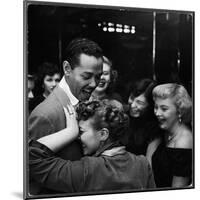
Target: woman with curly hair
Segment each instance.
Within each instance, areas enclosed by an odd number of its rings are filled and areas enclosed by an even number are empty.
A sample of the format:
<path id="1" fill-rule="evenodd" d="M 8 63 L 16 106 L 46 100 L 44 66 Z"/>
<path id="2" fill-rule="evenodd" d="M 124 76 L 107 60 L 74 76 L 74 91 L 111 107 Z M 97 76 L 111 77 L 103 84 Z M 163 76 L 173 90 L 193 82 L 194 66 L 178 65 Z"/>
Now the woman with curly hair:
<path id="1" fill-rule="evenodd" d="M 143 189 L 154 188 L 155 184 L 150 166 L 147 160 L 144 156 L 136 156 L 126 151 L 124 146 L 121 143 L 129 125 L 129 118 L 123 111 L 110 102 L 111 101 L 106 99 L 101 101 L 92 101 L 81 103 L 77 109 L 77 115 L 73 107 L 68 107 L 66 113 L 67 128 L 53 134 L 41 138 L 36 141 L 30 141 L 29 145 L 30 171 L 31 175 L 34 179 L 45 187 L 60 192 L 64 192 L 68 193 L 79 192 L 110 191 L 119 190 L 121 191 L 129 189 Z M 84 156 L 81 160 L 75 161 L 63 160 L 55 154 L 63 147 L 78 138 L 81 140 Z"/>
<path id="2" fill-rule="evenodd" d="M 160 128 L 164 130 L 163 135 L 163 140 L 155 140 L 149 144 L 147 156 L 152 166 L 154 172 L 154 176 L 157 187 L 183 187 L 187 186 L 191 184 L 192 172 L 192 159 L 193 137 L 192 132 L 190 128 L 191 124 L 192 110 L 192 102 L 190 97 L 188 93 L 185 88 L 181 85 L 174 83 L 169 83 L 156 86 L 153 90 L 153 97 L 155 104 L 154 108 L 154 112 L 158 120 Z"/>

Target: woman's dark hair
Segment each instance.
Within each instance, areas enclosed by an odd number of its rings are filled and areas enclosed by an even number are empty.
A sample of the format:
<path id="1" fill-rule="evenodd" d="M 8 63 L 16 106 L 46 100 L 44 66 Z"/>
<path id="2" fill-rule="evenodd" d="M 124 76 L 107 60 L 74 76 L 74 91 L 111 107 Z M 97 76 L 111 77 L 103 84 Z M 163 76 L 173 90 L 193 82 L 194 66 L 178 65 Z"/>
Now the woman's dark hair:
<path id="1" fill-rule="evenodd" d="M 85 54 L 91 56 L 95 56 L 93 57 L 99 58 L 103 56 L 103 54 L 102 50 L 99 45 L 95 42 L 86 38 L 77 38 L 73 40 L 72 40 L 67 47 L 64 53 L 64 60 L 67 60 L 70 64 L 72 68 L 73 69 L 78 63 L 79 65 L 79 60 L 80 54 L 84 53 Z"/>
<path id="2" fill-rule="evenodd" d="M 60 73 L 58 66 L 56 64 L 48 62 L 45 62 L 43 63 L 42 64 L 38 66 L 37 74 L 36 83 L 36 91 L 35 91 L 38 95 L 43 93 L 43 89 L 42 87 L 44 79 L 46 75 L 53 76 L 53 75 L 58 73 L 59 75 Z"/>
<path id="3" fill-rule="evenodd" d="M 152 95 L 152 91 L 155 86 L 156 86 L 156 82 L 150 79 L 142 79 L 137 81 L 131 85 L 129 93 L 132 97 L 133 98 L 134 98 L 142 94 L 144 94 L 144 95 L 148 102 L 150 106 L 153 106 L 154 103 Z"/>
<path id="4" fill-rule="evenodd" d="M 78 109 L 77 107 L 78 120 L 88 120 L 89 118 L 93 118 L 93 127 L 97 130 L 99 130 L 103 128 L 107 128 L 109 131 L 109 138 L 113 141 L 120 141 L 120 139 L 124 137 L 129 126 L 129 118 L 127 114 L 122 110 L 121 110 L 111 103 L 111 101 L 107 99 L 105 99 L 101 101 L 94 100 L 96 101 L 89 101 L 79 104 Z"/>

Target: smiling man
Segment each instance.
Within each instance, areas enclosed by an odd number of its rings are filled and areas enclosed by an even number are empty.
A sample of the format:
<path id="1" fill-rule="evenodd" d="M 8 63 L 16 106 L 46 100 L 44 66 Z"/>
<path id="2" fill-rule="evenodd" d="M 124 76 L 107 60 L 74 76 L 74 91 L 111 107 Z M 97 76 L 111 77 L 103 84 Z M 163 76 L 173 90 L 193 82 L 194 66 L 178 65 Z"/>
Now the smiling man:
<path id="1" fill-rule="evenodd" d="M 63 64 L 64 75 L 59 84 L 54 90 L 48 97 L 45 101 L 40 104 L 34 109 L 29 118 L 28 130 L 30 139 L 37 139 L 44 136 L 54 133 L 66 128 L 66 119 L 64 111 L 64 107 L 68 107 L 69 105 L 76 106 L 79 101 L 83 101 L 89 99 L 91 94 L 98 84 L 102 73 L 103 62 L 102 53 L 102 49 L 98 45 L 98 44 L 90 40 L 83 38 L 72 40 L 66 49 Z M 57 153 L 58 156 L 64 159 L 69 160 L 76 160 L 81 158 L 82 154 L 81 147 L 78 141 L 75 141 Z M 30 179 L 30 194 L 43 194 L 47 191 L 42 191 L 37 184 L 32 184 Z M 50 192 L 48 190 L 48 195 Z"/>

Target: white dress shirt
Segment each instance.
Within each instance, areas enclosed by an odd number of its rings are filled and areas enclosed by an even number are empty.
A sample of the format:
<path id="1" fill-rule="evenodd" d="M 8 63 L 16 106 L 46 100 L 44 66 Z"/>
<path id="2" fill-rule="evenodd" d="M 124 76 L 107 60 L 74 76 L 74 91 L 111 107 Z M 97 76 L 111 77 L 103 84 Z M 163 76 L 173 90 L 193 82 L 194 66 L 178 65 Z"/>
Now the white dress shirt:
<path id="1" fill-rule="evenodd" d="M 64 75 L 63 77 L 59 83 L 59 85 L 64 91 L 67 95 L 72 105 L 75 106 L 77 105 L 79 101 L 72 93 L 69 87 L 69 86 L 66 81 Z"/>

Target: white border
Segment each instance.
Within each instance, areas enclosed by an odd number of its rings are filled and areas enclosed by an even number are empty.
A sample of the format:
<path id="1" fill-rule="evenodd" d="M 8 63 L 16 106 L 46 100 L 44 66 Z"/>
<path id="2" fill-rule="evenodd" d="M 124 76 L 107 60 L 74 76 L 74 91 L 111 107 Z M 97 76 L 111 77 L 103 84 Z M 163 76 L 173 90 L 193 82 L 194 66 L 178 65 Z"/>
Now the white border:
<path id="1" fill-rule="evenodd" d="M 0 97 L 1 101 L 0 118 L 1 126 L 0 130 L 1 134 L 0 146 L 1 150 L 0 175 L 0 191 L 1 189 L 0 199 L 8 199 L 10 200 L 22 198 L 23 182 L 23 116 L 23 0 L 6 0 L 1 2 L 0 21 L 0 53 L 1 73 L 0 77 L 1 84 Z M 148 200 L 150 199 L 157 200 L 182 199 L 180 200 L 196 199 L 200 192 L 199 188 L 200 184 L 199 174 L 200 164 L 199 156 L 200 134 L 198 131 L 200 130 L 200 123 L 198 123 L 198 116 L 199 107 L 198 103 L 200 100 L 197 90 L 200 74 L 200 57 L 199 55 L 200 51 L 199 47 L 200 41 L 199 37 L 200 33 L 200 15 L 199 17 L 200 7 L 198 4 L 198 0 L 132 0 L 108 0 L 62 0 L 58 1 L 54 0 L 47 0 L 50 2 L 60 2 L 104 5 L 149 8 L 183 10 L 195 11 L 195 50 L 196 54 L 195 71 L 196 98 L 195 102 L 196 122 L 195 124 L 196 128 L 195 134 L 196 144 L 196 150 L 195 157 L 196 169 L 195 173 L 196 177 L 196 189 L 172 191 L 149 192 L 126 194 L 103 195 L 93 196 L 75 197 L 59 198 L 62 199 L 83 199 L 94 199 L 99 200 L 103 198 L 110 200 L 114 198 L 115 200 L 122 199 L 139 199 Z M 57 198 L 51 198 L 56 200 Z"/>

